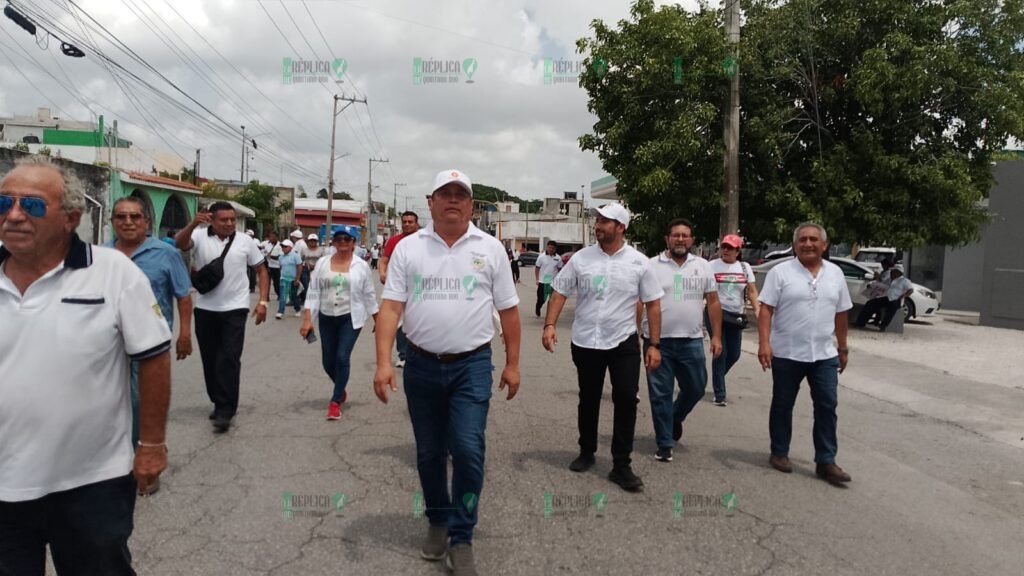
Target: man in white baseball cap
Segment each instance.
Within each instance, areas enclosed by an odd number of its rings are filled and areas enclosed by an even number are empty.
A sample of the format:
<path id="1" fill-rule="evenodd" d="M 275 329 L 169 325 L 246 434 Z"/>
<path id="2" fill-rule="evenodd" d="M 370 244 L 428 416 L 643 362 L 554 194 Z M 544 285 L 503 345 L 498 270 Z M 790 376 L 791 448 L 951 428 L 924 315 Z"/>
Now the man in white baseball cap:
<path id="1" fill-rule="evenodd" d="M 589 209 L 589 215 L 594 218 L 601 216 L 609 220 L 615 220 L 623 225 L 624 229 L 628 229 L 630 215 L 627 209 L 619 203 L 610 203 L 603 206 Z"/>

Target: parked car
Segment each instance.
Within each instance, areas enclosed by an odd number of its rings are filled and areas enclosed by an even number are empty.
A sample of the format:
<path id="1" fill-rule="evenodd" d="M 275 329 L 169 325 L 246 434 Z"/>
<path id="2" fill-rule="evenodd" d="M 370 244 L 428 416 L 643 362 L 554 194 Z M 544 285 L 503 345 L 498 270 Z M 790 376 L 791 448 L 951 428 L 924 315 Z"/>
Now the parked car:
<path id="1" fill-rule="evenodd" d="M 520 254 L 519 258 L 519 262 L 521 267 L 534 267 L 539 256 L 539 252 L 528 251 Z"/>
<path id="2" fill-rule="evenodd" d="M 883 247 L 865 247 L 859 249 L 856 255 L 853 259 L 858 263 L 876 272 L 882 271 L 882 261 L 888 258 L 897 264 L 897 252 L 895 248 Z"/>
<path id="3" fill-rule="evenodd" d="M 864 305 L 868 298 L 863 294 L 865 286 L 875 278 L 876 273 L 864 264 L 845 257 L 831 257 L 829 261 L 841 268 L 846 279 L 852 301 L 857 305 Z M 904 300 L 904 308 L 907 320 L 920 316 L 932 316 L 940 309 L 940 303 L 935 293 L 929 289 L 918 284 L 913 284 L 913 294 Z M 770 269 L 784 262 L 792 261 L 792 257 L 774 260 L 757 266 L 752 267 L 759 292 L 763 288 L 765 277 Z"/>
<path id="4" fill-rule="evenodd" d="M 793 255 L 793 251 L 792 246 L 786 249 L 773 251 L 765 254 L 764 258 L 764 262 L 769 262 L 780 259 L 792 257 Z"/>

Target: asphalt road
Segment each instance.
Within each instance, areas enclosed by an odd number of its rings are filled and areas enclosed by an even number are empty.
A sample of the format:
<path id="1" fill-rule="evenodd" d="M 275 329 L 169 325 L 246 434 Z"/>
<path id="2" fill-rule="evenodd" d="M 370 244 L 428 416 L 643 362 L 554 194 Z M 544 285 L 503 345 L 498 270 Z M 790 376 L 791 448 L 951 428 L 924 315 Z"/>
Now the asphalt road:
<path id="1" fill-rule="evenodd" d="M 523 387 L 511 402 L 495 389 L 487 432 L 486 476 L 474 546 L 480 574 L 880 574 L 1021 575 L 1024 567 L 1024 390 L 1003 390 L 860 353 L 853 337 L 850 369 L 841 377 L 838 461 L 854 478 L 847 488 L 836 488 L 814 478 L 810 397 L 803 389 L 794 415 L 793 474 L 786 476 L 767 467 L 770 376 L 761 372 L 752 353 L 745 353 L 729 377 L 729 407 L 714 407 L 707 396 L 690 415 L 674 463 L 657 463 L 645 381 L 642 377 L 633 468 L 647 484 L 643 494 L 627 494 L 608 481 L 612 405 L 607 391 L 602 407 L 598 464 L 589 472 L 575 475 L 566 468 L 576 453 L 576 377 L 569 353 L 571 305 L 560 323 L 561 344 L 553 356 L 540 348 L 541 320 L 532 317 L 533 280 L 523 274 Z M 297 334 L 299 320 L 291 316 L 247 329 L 240 411 L 229 434 L 213 435 L 198 355 L 176 364 L 168 434 L 170 466 L 158 495 L 138 501 L 132 549 L 140 575 L 443 574 L 443 566 L 419 559 L 418 548 L 427 521 L 419 515 L 413 437 L 401 389 L 386 407 L 372 395 L 373 339 L 367 328 L 356 345 L 348 405 L 340 422 L 324 420 L 331 387 L 320 366 L 319 345 L 307 345 Z M 998 437 L 985 431 L 986 418 L 968 418 L 975 400 L 1004 419 Z M 499 375 L 504 356 L 497 342 L 495 360 Z M 752 352 L 756 334 L 748 332 L 745 347 Z"/>

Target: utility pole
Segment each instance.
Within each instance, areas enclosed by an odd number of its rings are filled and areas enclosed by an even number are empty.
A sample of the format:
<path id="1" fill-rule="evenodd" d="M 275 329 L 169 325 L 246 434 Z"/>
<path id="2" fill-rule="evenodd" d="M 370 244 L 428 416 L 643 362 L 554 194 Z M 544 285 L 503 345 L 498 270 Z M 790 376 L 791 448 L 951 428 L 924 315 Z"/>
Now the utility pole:
<path id="1" fill-rule="evenodd" d="M 398 215 L 397 204 L 397 188 L 400 186 L 406 186 L 406 183 L 399 183 L 394 183 L 394 188 L 393 209 L 394 211 L 396 234 L 399 227 L 400 219 Z"/>
<path id="2" fill-rule="evenodd" d="M 242 134 L 242 154 L 240 172 L 240 181 L 244 183 L 245 181 L 245 161 L 246 153 L 245 130 L 245 126 L 243 125 L 241 126 Z"/>
<path id="3" fill-rule="evenodd" d="M 587 246 L 586 240 L 587 228 L 587 213 L 585 199 L 585 184 L 581 184 L 581 194 L 580 192 L 581 208 L 580 214 L 581 222 L 581 249 Z"/>
<path id="4" fill-rule="evenodd" d="M 333 200 L 334 178 L 335 152 L 336 120 L 338 115 L 355 102 L 367 103 L 365 99 L 360 100 L 337 95 L 333 95 L 332 130 L 329 165 L 326 226 L 326 234 L 328 238 L 332 236 L 333 232 Z M 338 110 L 338 101 L 346 101 L 345 106 Z"/>
<path id="5" fill-rule="evenodd" d="M 199 172 L 200 168 L 200 156 L 201 150 L 196 148 L 196 160 L 194 165 L 193 184 L 198 185 Z"/>
<path id="6" fill-rule="evenodd" d="M 371 246 L 369 239 L 371 232 L 376 238 L 376 228 L 373 219 L 374 210 L 372 200 L 372 173 L 373 163 L 388 163 L 389 159 L 380 159 L 368 158 L 368 164 L 369 168 L 368 173 L 368 183 L 367 196 L 368 200 L 367 215 L 367 225 L 368 231 L 364 239 L 365 243 L 364 247 L 368 248 Z"/>
<path id="7" fill-rule="evenodd" d="M 725 203 L 722 207 L 720 217 L 720 238 L 738 231 L 739 225 L 739 180 L 738 176 L 739 114 L 739 81 L 738 56 L 740 33 L 740 8 L 738 0 L 727 0 L 725 22 L 731 48 L 730 55 L 723 68 L 727 75 L 731 73 L 729 94 L 724 123 L 724 140 L 727 148 L 724 159 L 725 181 Z"/>

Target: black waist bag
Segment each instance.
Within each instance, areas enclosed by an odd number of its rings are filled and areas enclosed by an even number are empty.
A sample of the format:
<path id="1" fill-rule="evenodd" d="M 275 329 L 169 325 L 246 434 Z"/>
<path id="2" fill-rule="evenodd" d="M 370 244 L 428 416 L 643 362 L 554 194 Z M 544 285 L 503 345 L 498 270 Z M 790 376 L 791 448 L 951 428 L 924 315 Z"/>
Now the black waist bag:
<path id="1" fill-rule="evenodd" d="M 224 249 L 219 257 L 213 260 L 192 274 L 191 279 L 193 287 L 201 294 L 205 294 L 215 289 L 223 279 L 224 275 L 224 260 L 234 240 L 235 234 L 233 233 Z"/>

